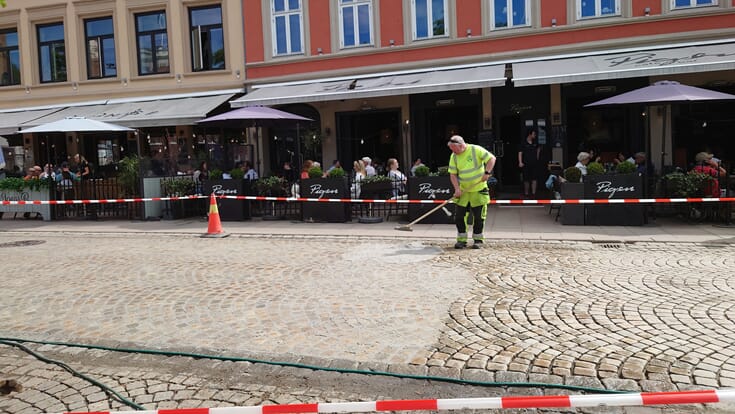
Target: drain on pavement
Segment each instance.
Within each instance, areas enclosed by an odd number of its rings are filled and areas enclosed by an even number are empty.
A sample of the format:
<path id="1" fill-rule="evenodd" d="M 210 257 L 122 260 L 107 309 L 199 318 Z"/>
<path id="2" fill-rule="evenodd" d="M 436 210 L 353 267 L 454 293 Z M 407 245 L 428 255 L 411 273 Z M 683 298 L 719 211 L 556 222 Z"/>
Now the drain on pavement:
<path id="1" fill-rule="evenodd" d="M 32 246 L 42 244 L 46 242 L 42 240 L 22 240 L 20 241 L 8 242 L 4 243 L 0 243 L 0 248 L 9 247 L 17 247 Z"/>

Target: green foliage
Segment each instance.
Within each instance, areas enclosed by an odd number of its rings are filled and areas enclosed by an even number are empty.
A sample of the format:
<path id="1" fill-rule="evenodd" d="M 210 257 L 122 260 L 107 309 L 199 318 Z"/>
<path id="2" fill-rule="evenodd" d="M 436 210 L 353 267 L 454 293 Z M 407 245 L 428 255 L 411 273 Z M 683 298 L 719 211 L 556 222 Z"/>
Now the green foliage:
<path id="1" fill-rule="evenodd" d="M 666 175 L 663 177 L 667 194 L 679 197 L 699 197 L 704 195 L 704 188 L 715 178 L 709 175 L 697 172 L 684 173 L 680 172 L 675 172 Z"/>
<path id="2" fill-rule="evenodd" d="M 420 177 L 424 177 L 429 176 L 430 172 L 430 168 L 424 165 L 419 165 L 414 171 L 415 176 Z"/>
<path id="3" fill-rule="evenodd" d="M 323 170 L 320 168 L 322 167 L 314 166 L 310 168 L 309 167 L 308 174 L 309 178 L 319 178 L 323 177 Z"/>
<path id="4" fill-rule="evenodd" d="M 32 191 L 39 191 L 42 189 L 48 189 L 50 184 L 51 180 L 50 178 L 46 179 L 40 179 L 24 180 L 23 178 L 13 177 L 9 177 L 4 179 L 0 180 L 0 190 L 22 191 L 26 189 Z"/>
<path id="5" fill-rule="evenodd" d="M 223 171 L 219 169 L 211 169 L 209 173 L 209 179 L 222 179 L 223 175 Z"/>
<path id="6" fill-rule="evenodd" d="M 264 196 L 286 196 L 286 182 L 284 178 L 276 176 L 270 176 L 268 177 L 263 177 L 256 180 L 254 186 L 259 195 Z"/>
<path id="7" fill-rule="evenodd" d="M 442 166 L 444 167 L 439 167 L 437 171 L 437 176 L 449 176 L 449 167 L 447 166 Z"/>
<path id="8" fill-rule="evenodd" d="M 165 179 L 162 183 L 162 190 L 165 197 L 178 196 L 190 195 L 194 193 L 196 187 L 195 183 L 192 178 L 186 177 L 174 177 L 176 178 Z"/>
<path id="9" fill-rule="evenodd" d="M 390 177 L 382 175 L 377 175 L 373 176 L 367 177 L 361 180 L 361 184 L 363 185 L 373 183 L 391 182 L 393 181 Z"/>
<path id="10" fill-rule="evenodd" d="M 122 158 L 118 163 L 117 179 L 122 188 L 122 190 L 125 196 L 132 196 L 138 194 L 140 165 L 141 159 L 137 154 Z"/>
<path id="11" fill-rule="evenodd" d="M 590 162 L 587 166 L 587 173 L 590 175 L 600 175 L 605 173 L 605 169 L 603 165 L 601 163 L 597 162 Z"/>
<path id="12" fill-rule="evenodd" d="M 345 172 L 343 168 L 341 167 L 337 167 L 328 172 L 328 178 L 342 178 L 345 176 Z"/>
<path id="13" fill-rule="evenodd" d="M 564 177 L 568 182 L 575 183 L 579 183 L 581 180 L 582 174 L 580 169 L 576 167 L 568 167 L 568 168 L 564 170 Z"/>
<path id="14" fill-rule="evenodd" d="M 629 161 L 623 161 L 616 166 L 616 172 L 619 174 L 626 174 L 636 172 L 637 166 L 633 163 Z"/>
<path id="15" fill-rule="evenodd" d="M 231 177 L 232 179 L 241 180 L 244 178 L 245 172 L 240 168 L 233 168 L 230 172 Z"/>

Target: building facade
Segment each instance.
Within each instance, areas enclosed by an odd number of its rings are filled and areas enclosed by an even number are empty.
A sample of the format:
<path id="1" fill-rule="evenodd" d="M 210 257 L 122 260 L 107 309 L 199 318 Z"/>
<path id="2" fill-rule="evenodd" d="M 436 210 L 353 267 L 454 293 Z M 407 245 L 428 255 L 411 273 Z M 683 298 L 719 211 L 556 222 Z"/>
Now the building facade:
<path id="1" fill-rule="evenodd" d="M 4 148 L 9 171 L 15 166 L 52 163 L 57 165 L 78 153 L 86 156 L 102 172 L 113 167 L 120 158 L 132 153 L 147 154 L 158 160 L 153 166 L 173 172 L 194 168 L 197 160 L 212 155 L 226 156 L 221 145 L 223 131 L 207 131 L 196 126 L 196 121 L 216 112 L 229 109 L 228 101 L 243 92 L 244 66 L 243 15 L 240 0 L 204 0 L 182 1 L 148 0 L 107 0 L 85 1 L 36 0 L 11 1 L 0 12 L 0 134 L 7 139 L 8 147 Z M 81 116 L 123 125 L 136 129 L 133 134 L 79 134 L 72 132 L 53 134 L 20 134 L 18 130 L 73 116 Z M 247 147 L 238 145 L 229 156 L 242 157 Z M 237 135 L 238 143 L 245 141 Z"/>
<path id="2" fill-rule="evenodd" d="M 247 94 L 231 102 L 233 106 L 272 105 L 317 119 L 318 129 L 312 136 L 321 146 L 323 160 L 340 159 L 345 166 L 364 155 L 382 161 L 395 156 L 405 168 L 417 157 L 434 167 L 447 164 L 449 153 L 444 143 L 455 132 L 494 151 L 501 158 L 497 171 L 501 184 L 518 185 L 517 150 L 527 127 L 535 128 L 544 147 L 544 159 L 572 165 L 579 150 L 595 149 L 606 158 L 618 153 L 648 152 L 658 171 L 687 164 L 697 151 L 711 150 L 728 160 L 735 152 L 729 133 L 733 128 L 733 103 L 700 104 L 647 107 L 639 105 L 598 109 L 584 108 L 586 104 L 665 79 L 731 93 L 735 92 L 735 11 L 732 0 L 432 0 L 256 0 L 243 2 Z M 264 163 L 273 166 L 288 160 L 300 162 L 307 134 L 284 141 L 289 131 L 280 131 L 262 143 L 268 155 Z"/>

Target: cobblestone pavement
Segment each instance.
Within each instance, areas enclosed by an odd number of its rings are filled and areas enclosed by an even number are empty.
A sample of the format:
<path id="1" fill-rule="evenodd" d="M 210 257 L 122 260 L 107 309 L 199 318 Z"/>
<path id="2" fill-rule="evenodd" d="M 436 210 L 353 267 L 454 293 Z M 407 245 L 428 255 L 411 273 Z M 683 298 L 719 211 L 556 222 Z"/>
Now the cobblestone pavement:
<path id="1" fill-rule="evenodd" d="M 0 237 L 4 271 L 0 275 L 0 336 L 175 350 L 190 350 L 366 369 L 380 368 L 394 372 L 504 382 L 540 382 L 634 391 L 658 391 L 735 386 L 735 281 L 735 247 L 729 244 L 541 242 L 492 241 L 482 250 L 455 251 L 434 241 L 347 237 L 234 237 L 212 240 L 187 235 L 3 233 Z M 72 386 L 57 378 L 59 373 L 2 349 L 0 370 L 25 383 L 25 392 L 0 398 L 0 409 L 25 413 L 99 407 L 105 404 L 87 384 Z M 221 398 L 176 396 L 178 391 L 201 389 L 201 383 L 184 384 L 186 373 L 100 368 L 101 372 L 135 400 L 148 402 L 145 408 L 183 406 L 191 399 L 204 406 L 267 404 L 272 395 L 247 388 L 248 402 Z M 399 398 L 397 387 L 371 393 L 287 390 L 276 389 L 280 402 Z M 137 389 L 123 384 L 142 380 L 150 381 Z M 216 392 L 234 392 L 230 385 L 218 387 Z M 409 398 L 452 398 L 447 394 Z M 42 240 L 42 244 L 22 246 L 28 240 Z M 47 375 L 46 389 L 37 388 Z"/>

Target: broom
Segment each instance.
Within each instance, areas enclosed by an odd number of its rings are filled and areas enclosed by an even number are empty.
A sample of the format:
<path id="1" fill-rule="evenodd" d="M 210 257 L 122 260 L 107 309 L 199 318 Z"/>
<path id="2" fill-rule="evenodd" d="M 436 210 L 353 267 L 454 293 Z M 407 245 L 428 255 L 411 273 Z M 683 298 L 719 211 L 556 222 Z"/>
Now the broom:
<path id="1" fill-rule="evenodd" d="M 436 211 L 440 209 L 444 208 L 445 205 L 449 203 L 452 199 L 447 199 L 442 203 L 433 208 L 415 220 L 405 225 L 395 227 L 395 230 L 408 231 L 413 231 L 412 226 L 420 221 L 424 219 Z M 445 209 L 444 209 L 444 211 L 449 217 L 452 213 Z"/>

